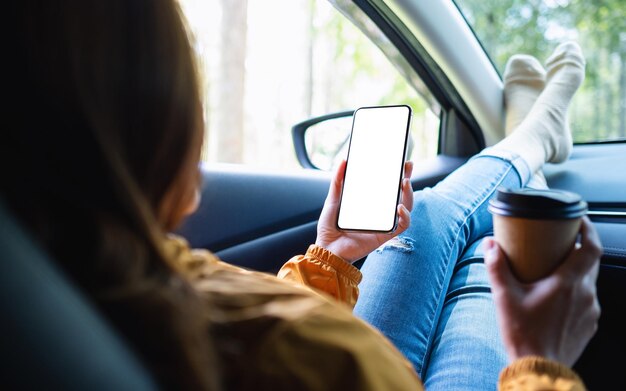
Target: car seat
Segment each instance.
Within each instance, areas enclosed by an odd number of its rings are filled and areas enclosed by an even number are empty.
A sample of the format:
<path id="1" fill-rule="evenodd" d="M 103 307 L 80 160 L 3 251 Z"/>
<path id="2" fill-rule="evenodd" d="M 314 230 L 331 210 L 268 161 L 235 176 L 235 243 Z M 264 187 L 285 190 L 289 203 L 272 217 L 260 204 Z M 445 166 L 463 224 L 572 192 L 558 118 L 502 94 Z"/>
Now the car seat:
<path id="1" fill-rule="evenodd" d="M 140 363 L 130 349 L 107 323 L 85 296 L 78 291 L 27 235 L 0 200 L 0 313 L 2 317 L 0 321 L 0 389 L 120 390 L 156 390 L 154 379 Z"/>

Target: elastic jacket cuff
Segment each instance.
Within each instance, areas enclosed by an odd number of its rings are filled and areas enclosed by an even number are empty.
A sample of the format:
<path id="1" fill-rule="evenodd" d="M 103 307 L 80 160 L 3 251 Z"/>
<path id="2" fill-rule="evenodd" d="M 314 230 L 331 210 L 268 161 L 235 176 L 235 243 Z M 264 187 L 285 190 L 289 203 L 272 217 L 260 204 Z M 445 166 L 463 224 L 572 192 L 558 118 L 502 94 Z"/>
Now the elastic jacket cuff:
<path id="1" fill-rule="evenodd" d="M 507 383 L 514 383 L 519 379 L 528 375 L 541 376 L 547 376 L 553 380 L 569 381 L 574 384 L 578 383 L 582 387 L 572 389 L 584 389 L 583 383 L 579 376 L 570 368 L 558 362 L 554 361 L 538 356 L 529 356 L 518 359 L 503 370 L 500 375 L 500 384 L 504 390 Z"/>
<path id="2" fill-rule="evenodd" d="M 347 278 L 357 286 L 362 280 L 362 275 L 359 269 L 358 269 L 340 257 L 325 248 L 313 244 L 308 247 L 306 256 L 311 256 L 320 262 L 329 266 L 336 270 L 337 273 Z"/>

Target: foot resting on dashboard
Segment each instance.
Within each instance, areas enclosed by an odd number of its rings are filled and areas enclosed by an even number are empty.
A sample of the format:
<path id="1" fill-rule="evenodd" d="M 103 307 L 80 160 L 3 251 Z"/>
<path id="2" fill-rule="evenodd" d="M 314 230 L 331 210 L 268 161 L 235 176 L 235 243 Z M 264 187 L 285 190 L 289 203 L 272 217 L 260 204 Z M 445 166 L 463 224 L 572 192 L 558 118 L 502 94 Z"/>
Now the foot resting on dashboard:
<path id="1" fill-rule="evenodd" d="M 537 172 L 546 162 L 559 163 L 567 160 L 571 152 L 572 146 L 572 137 L 568 124 L 567 109 L 574 94 L 581 84 L 584 78 L 585 62 L 578 44 L 571 41 L 558 46 L 547 62 L 547 74 L 545 86 L 525 118 L 505 139 L 498 143 L 495 147 L 518 154 L 525 160 L 532 172 Z"/>

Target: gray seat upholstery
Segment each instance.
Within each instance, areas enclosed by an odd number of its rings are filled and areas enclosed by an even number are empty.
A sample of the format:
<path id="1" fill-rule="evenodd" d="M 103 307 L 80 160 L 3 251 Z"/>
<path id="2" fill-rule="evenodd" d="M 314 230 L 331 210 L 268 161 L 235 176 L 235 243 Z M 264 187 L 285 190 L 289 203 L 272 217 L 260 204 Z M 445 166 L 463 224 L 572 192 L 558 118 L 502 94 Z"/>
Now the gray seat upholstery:
<path id="1" fill-rule="evenodd" d="M 81 293 L 75 289 L 44 253 L 38 249 L 0 201 L 0 340 L 0 388 L 7 389 L 119 390 L 149 390 L 156 389 L 153 379 L 122 340 Z"/>

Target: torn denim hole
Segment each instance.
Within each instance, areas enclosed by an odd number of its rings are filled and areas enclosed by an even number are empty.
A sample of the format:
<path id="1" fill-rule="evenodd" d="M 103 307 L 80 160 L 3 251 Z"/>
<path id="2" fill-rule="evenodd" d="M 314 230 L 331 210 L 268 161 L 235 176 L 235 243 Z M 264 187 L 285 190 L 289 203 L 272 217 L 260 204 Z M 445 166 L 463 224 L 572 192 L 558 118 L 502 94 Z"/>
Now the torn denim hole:
<path id="1" fill-rule="evenodd" d="M 401 252 L 408 253 L 414 251 L 414 243 L 413 239 L 406 237 L 402 237 L 398 236 L 400 237 L 395 237 L 390 240 L 379 247 L 376 251 L 378 253 L 382 253 L 386 249 L 391 250 L 395 250 Z"/>

